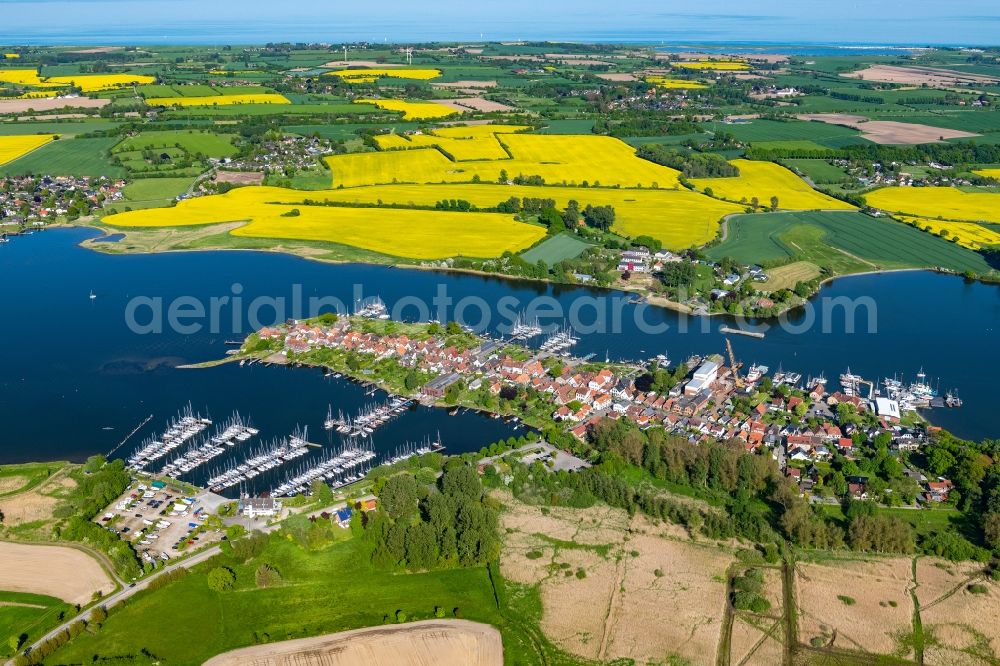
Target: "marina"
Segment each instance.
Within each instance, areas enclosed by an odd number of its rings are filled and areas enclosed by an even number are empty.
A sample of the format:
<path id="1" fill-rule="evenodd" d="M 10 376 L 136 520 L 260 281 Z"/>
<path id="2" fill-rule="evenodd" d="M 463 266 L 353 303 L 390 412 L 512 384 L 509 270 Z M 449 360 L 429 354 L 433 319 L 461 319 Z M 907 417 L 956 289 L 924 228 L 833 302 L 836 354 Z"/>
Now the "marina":
<path id="1" fill-rule="evenodd" d="M 576 296 L 618 298 L 617 292 L 460 274 L 350 264 L 328 265 L 283 255 L 237 251 L 118 256 L 98 253 L 77 244 L 99 232 L 85 229 L 56 229 L 21 238 L 3 249 L 3 268 L 23 276 L 22 287 L 6 294 L 11 321 L 41 321 L 57 310 L 73 323 L 73 334 L 85 340 L 86 354 L 66 347 L 66 326 L 42 326 L 26 337 L 12 327 L 0 330 L 0 359 L 8 380 L 0 385 L 0 404 L 7 413 L 21 416 L 4 420 L 0 462 L 8 463 L 45 458 L 83 460 L 90 454 L 114 450 L 127 433 L 153 415 L 114 455 L 132 456 L 136 442 L 154 439 L 178 406 L 189 402 L 214 414 L 251 414 L 266 443 L 275 434 L 292 432 L 297 420 L 334 441 L 340 433 L 322 429 L 328 405 L 353 416 L 378 399 L 358 384 L 317 371 L 234 363 L 194 370 L 176 367 L 221 358 L 229 348 L 223 343 L 247 335 L 245 311 L 238 314 L 241 328 L 233 329 L 233 312 L 227 312 L 217 333 L 206 326 L 187 336 L 167 328 L 160 332 L 138 334 L 127 326 L 122 313 L 136 293 L 169 301 L 188 294 L 206 303 L 214 296 L 231 294 L 231 275 L 240 274 L 245 302 L 260 296 L 286 298 L 278 322 L 295 315 L 290 284 L 302 284 L 306 294 L 329 295 L 349 304 L 355 300 L 351 285 L 364 284 L 365 294 L 379 293 L 388 305 L 410 296 L 430 302 L 440 286 L 456 301 L 474 296 L 495 304 L 507 296 L 525 305 L 538 296 L 553 299 L 563 310 L 554 321 L 562 322 Z M 774 369 L 781 367 L 815 375 L 823 373 L 834 382 L 848 364 L 870 378 L 892 377 L 899 369 L 933 368 L 941 377 L 941 399 L 948 398 L 944 387 L 959 387 L 962 409 L 935 409 L 930 420 L 965 438 L 996 437 L 989 367 L 1000 367 L 1000 348 L 992 344 L 999 287 L 928 272 L 902 272 L 837 279 L 823 288 L 820 298 L 868 298 L 877 305 L 878 330 L 862 337 L 845 333 L 842 310 L 829 321 L 805 326 L 806 314 L 790 313 L 789 328 L 773 325 L 764 340 L 732 335 L 736 355 Z M 646 348 L 679 359 L 724 349 L 717 322 L 703 328 L 701 318 L 684 316 L 659 308 L 646 308 L 642 315 L 647 325 L 667 328 L 653 337 L 641 330 L 626 304 L 620 325 L 590 326 L 571 352 L 581 358 L 649 358 Z M 465 412 L 455 417 L 422 406 L 382 426 L 369 438 L 377 451 L 391 453 L 400 443 L 440 429 L 451 451 L 475 450 L 514 432 L 507 423 Z M 187 478 L 203 487 L 209 476 L 264 445 L 253 440 L 190 472 Z M 84 290 L 72 290 L 53 278 L 61 270 L 89 276 Z M 60 414 L 75 425 L 73 438 L 50 415 L 57 399 Z M 957 362 L 954 349 L 976 349 L 976 364 Z M 487 331 L 495 336 L 505 320 L 496 315 Z M 945 331 L 931 325 L 935 319 L 953 322 Z M 926 302 L 937 303 L 935 317 L 926 317 Z M 253 480 L 271 487 L 270 471 Z M 90 287 L 101 296 L 92 302 L 86 297 Z M 174 281 L 167 289 L 162 278 L 169 273 Z M 539 325 L 550 325 L 554 319 L 539 317 Z M 68 387 L 55 396 L 53 385 Z"/>
<path id="2" fill-rule="evenodd" d="M 190 404 L 170 422 L 161 435 L 143 441 L 135 453 L 127 459 L 128 466 L 135 471 L 143 471 L 150 464 L 161 459 L 171 452 L 193 439 L 213 424 L 211 420 L 194 413 Z"/>
<path id="3" fill-rule="evenodd" d="M 332 415 L 332 405 L 328 410 L 327 417 L 324 423 L 324 428 L 328 430 L 336 430 L 339 434 L 351 437 L 369 437 L 380 427 L 402 414 L 414 404 L 414 400 L 395 396 L 384 404 L 367 407 L 354 417 L 344 416 L 343 411 L 339 412 L 337 418 Z M 365 394 L 370 395 L 370 391 Z"/>

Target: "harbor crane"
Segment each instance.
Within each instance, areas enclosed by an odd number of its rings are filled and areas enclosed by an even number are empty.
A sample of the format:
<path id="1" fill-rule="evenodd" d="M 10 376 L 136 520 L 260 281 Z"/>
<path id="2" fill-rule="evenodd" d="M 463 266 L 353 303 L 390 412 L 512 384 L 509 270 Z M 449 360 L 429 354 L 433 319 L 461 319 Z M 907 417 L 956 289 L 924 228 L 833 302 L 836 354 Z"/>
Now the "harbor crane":
<path id="1" fill-rule="evenodd" d="M 744 389 L 744 382 L 739 372 L 741 366 L 737 362 L 730 340 L 726 337 L 725 341 L 736 388 L 740 389 Z"/>

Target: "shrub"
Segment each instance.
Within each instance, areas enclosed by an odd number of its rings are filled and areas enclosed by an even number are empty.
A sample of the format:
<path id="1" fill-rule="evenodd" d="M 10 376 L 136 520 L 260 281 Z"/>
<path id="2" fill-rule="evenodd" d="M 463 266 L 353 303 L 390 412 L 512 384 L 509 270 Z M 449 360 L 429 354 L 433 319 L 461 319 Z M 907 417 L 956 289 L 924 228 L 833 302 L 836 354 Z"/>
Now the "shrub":
<path id="1" fill-rule="evenodd" d="M 262 588 L 271 587 L 280 583 L 281 579 L 279 571 L 274 567 L 266 563 L 259 566 L 255 573 L 255 580 L 257 587 Z"/>
<path id="2" fill-rule="evenodd" d="M 230 569 L 226 567 L 218 567 L 209 572 L 207 579 L 209 588 L 215 591 L 220 592 L 228 591 L 234 586 L 236 578 L 235 573 Z"/>
<path id="3" fill-rule="evenodd" d="M 848 606 L 852 606 L 856 604 L 856 600 L 852 597 L 844 595 L 838 595 L 837 598 L 843 603 Z"/>
<path id="4" fill-rule="evenodd" d="M 540 559 L 543 555 L 542 551 L 535 550 L 527 552 L 526 556 L 528 559 L 533 560 Z"/>
<path id="5" fill-rule="evenodd" d="M 985 585 L 977 583 L 978 584 L 972 584 L 967 587 L 968 591 L 973 594 L 988 594 L 988 589 Z"/>
<path id="6" fill-rule="evenodd" d="M 576 577 L 581 580 L 586 578 L 586 572 L 584 569 L 580 568 L 576 570 Z"/>

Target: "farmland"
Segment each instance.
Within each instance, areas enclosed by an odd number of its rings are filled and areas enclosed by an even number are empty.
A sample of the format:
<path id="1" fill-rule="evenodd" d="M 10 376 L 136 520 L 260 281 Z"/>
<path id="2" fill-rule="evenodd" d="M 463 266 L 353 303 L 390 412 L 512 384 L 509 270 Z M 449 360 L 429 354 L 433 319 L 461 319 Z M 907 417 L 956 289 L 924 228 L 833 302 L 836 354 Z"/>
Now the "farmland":
<path id="1" fill-rule="evenodd" d="M 697 61 L 670 63 L 674 66 L 684 69 L 699 70 L 722 71 L 744 71 L 751 68 L 747 63 L 740 61 L 720 61 L 710 60 L 708 61 Z"/>
<path id="2" fill-rule="evenodd" d="M 21 69 L 0 69 L 0 82 L 39 87 L 65 87 L 74 86 L 79 88 L 84 92 L 94 92 L 137 84 L 151 83 L 156 79 L 152 76 L 129 74 L 108 74 L 92 75 L 84 74 L 69 76 L 39 77 L 37 70 Z"/>
<path id="3" fill-rule="evenodd" d="M 564 233 L 550 238 L 522 254 L 522 259 L 530 263 L 541 261 L 551 266 L 565 260 L 575 258 L 591 246 L 575 237 Z"/>
<path id="4" fill-rule="evenodd" d="M 44 145 L 55 138 L 53 135 L 27 135 L 23 136 L 0 136 L 0 166 L 18 158 Z"/>
<path id="5" fill-rule="evenodd" d="M 503 134 L 499 139 L 513 157 L 509 159 L 471 161 L 457 164 L 438 151 L 425 148 L 399 152 L 362 153 L 330 157 L 326 159 L 333 173 L 333 185 L 346 187 L 402 182 L 436 183 L 443 182 L 471 182 L 477 179 L 484 182 L 496 182 L 504 170 L 510 179 L 519 175 L 539 176 L 548 184 L 672 188 L 677 182 L 677 171 L 638 158 L 631 147 L 619 140 L 608 137 L 576 135 Z"/>
<path id="6" fill-rule="evenodd" d="M 294 191 L 271 188 L 241 188 L 227 194 L 183 201 L 177 207 L 106 216 L 104 222 L 113 226 L 160 227 L 202 225 L 248 220 L 250 224 L 231 231 L 234 236 L 257 238 L 288 239 L 330 242 L 366 249 L 390 256 L 418 259 L 442 258 L 452 256 L 492 257 L 507 251 L 516 252 L 533 244 L 545 235 L 542 228 L 513 221 L 512 216 L 490 213 L 444 213 L 436 211 L 315 206 L 301 204 L 302 196 Z M 372 218 L 377 216 L 383 221 L 373 226 Z"/>
<path id="7" fill-rule="evenodd" d="M 507 251 L 518 252 L 544 237 L 544 229 L 514 221 L 510 216 L 491 213 L 466 213 L 389 209 L 378 212 L 379 224 L 372 224 L 373 211 L 365 208 L 329 207 L 309 207 L 301 209 L 301 214 L 293 218 L 285 218 L 253 212 L 253 220 L 249 225 L 233 230 L 232 235 L 240 236 L 334 242 L 407 259 L 441 259 L 454 256 L 495 257 Z"/>
<path id="8" fill-rule="evenodd" d="M 186 107 L 244 105 L 259 104 L 290 104 L 289 100 L 281 94 L 261 93 L 259 94 L 228 94 L 204 96 L 188 96 L 157 98 L 149 98 L 145 101 L 152 106 Z"/>
<path id="9" fill-rule="evenodd" d="M 972 222 L 941 221 L 936 219 L 904 216 L 899 216 L 899 219 L 927 232 L 938 235 L 943 238 L 952 239 L 960 245 L 973 250 L 978 250 L 984 247 L 1000 245 L 1000 234 L 996 229 Z"/>
<path id="10" fill-rule="evenodd" d="M 740 170 L 739 177 L 703 179 L 693 179 L 692 183 L 704 192 L 708 188 L 712 189 L 713 196 L 732 202 L 750 202 L 755 198 L 765 207 L 769 205 L 773 196 L 778 198 L 778 208 L 789 210 L 832 209 L 848 210 L 853 209 L 851 205 L 818 192 L 789 170 L 776 164 L 739 159 L 730 162 Z"/>
<path id="11" fill-rule="evenodd" d="M 659 87 L 667 89 L 705 89 L 709 87 L 705 84 L 697 81 L 671 78 L 660 76 L 651 75 L 644 78 L 646 82 Z"/>
<path id="12" fill-rule="evenodd" d="M 27 641 L 35 640 L 62 618 L 68 616 L 74 609 L 68 604 L 54 597 L 35 594 L 0 591 L 0 657 L 10 655 L 11 639 L 17 639 L 23 634 L 27 634 Z"/>
<path id="13" fill-rule="evenodd" d="M 859 272 L 879 268 L 928 267 L 937 266 L 960 272 L 968 271 L 979 272 L 988 270 L 988 265 L 980 255 L 905 224 L 854 213 L 824 212 L 807 212 L 740 216 L 729 220 L 729 234 L 726 241 L 708 250 L 707 255 L 717 259 L 727 255 L 743 263 L 796 260 L 831 266 L 839 273 Z"/>
<path id="14" fill-rule="evenodd" d="M 930 187 L 926 188 L 882 188 L 864 196 L 869 205 L 889 212 L 925 218 L 939 218 L 946 220 L 976 222 L 1000 222 L 1000 194 L 989 192 L 967 192 L 953 187 Z"/>
<path id="15" fill-rule="evenodd" d="M 441 76 L 441 71 L 436 69 L 383 68 L 353 68 L 328 72 L 324 75 L 337 77 L 349 83 L 372 83 L 381 78 L 393 78 L 423 81 L 434 79 Z"/>
<path id="16" fill-rule="evenodd" d="M 221 134 L 188 130 L 176 130 L 174 131 L 165 131 L 143 132 L 125 139 L 114 148 L 115 153 L 132 151 L 153 150 L 165 148 L 179 148 L 188 153 L 195 154 L 200 153 L 210 157 L 225 157 L 234 155 L 236 150 L 233 144 L 234 135 Z"/>
<path id="17" fill-rule="evenodd" d="M 456 110 L 442 104 L 422 102 L 414 102 L 392 99 L 357 99 L 355 103 L 366 104 L 371 104 L 381 109 L 401 113 L 404 120 L 424 120 L 442 118 L 458 113 Z"/>
<path id="18" fill-rule="evenodd" d="M 0 175 L 46 174 L 54 173 L 83 176 L 119 176 L 124 172 L 110 163 L 107 156 L 108 152 L 118 141 L 117 136 L 108 138 L 87 138 L 53 141 L 19 159 L 14 160 L 0 167 Z"/>
<path id="19" fill-rule="evenodd" d="M 94 592 L 108 593 L 115 588 L 115 584 L 97 560 L 80 550 L 62 546 L 41 546 L 0 542 L 0 553 L 5 565 L 0 572 L 0 590 L 55 596 L 69 603 L 85 604 L 90 601 Z"/>

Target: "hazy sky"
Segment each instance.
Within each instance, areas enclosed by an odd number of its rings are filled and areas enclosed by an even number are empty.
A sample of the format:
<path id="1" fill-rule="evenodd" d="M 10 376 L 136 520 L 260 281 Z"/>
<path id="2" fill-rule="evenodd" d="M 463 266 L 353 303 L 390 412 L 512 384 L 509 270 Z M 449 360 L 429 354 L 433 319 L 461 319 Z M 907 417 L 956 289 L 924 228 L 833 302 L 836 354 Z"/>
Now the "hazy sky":
<path id="1" fill-rule="evenodd" d="M 1000 42 L 1000 0 L 755 0 L 751 3 L 723 0 L 423 0 L 151 0 L 0 0 L 0 43 L 88 43 L 171 42 L 202 43 L 278 41 L 434 40 L 515 39 L 619 40 L 644 41 L 778 41 L 891 44 L 993 44 Z"/>

